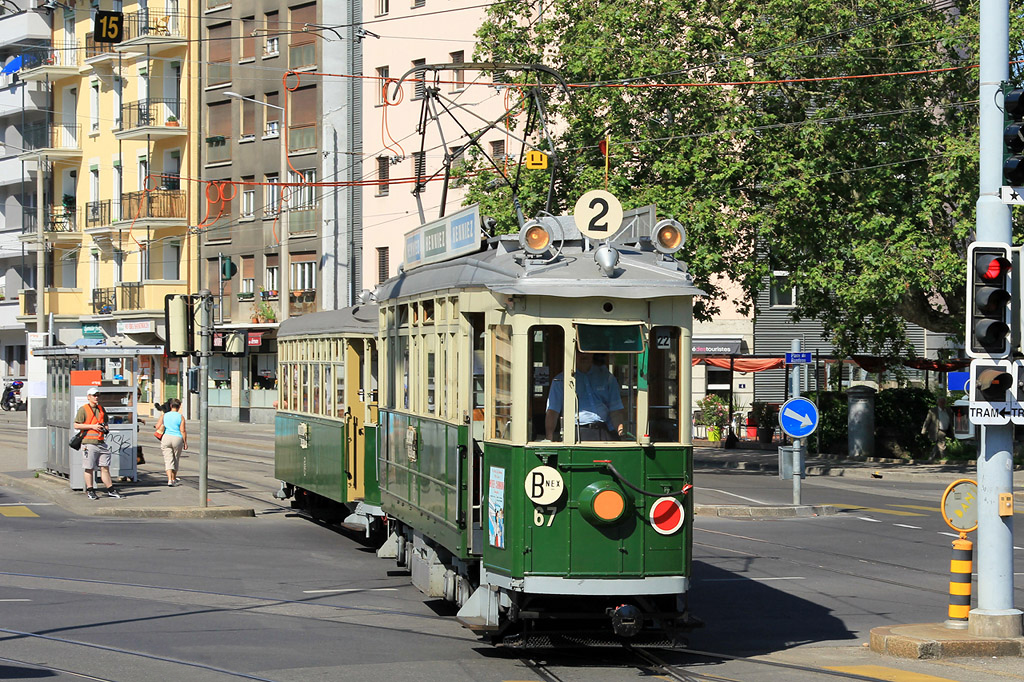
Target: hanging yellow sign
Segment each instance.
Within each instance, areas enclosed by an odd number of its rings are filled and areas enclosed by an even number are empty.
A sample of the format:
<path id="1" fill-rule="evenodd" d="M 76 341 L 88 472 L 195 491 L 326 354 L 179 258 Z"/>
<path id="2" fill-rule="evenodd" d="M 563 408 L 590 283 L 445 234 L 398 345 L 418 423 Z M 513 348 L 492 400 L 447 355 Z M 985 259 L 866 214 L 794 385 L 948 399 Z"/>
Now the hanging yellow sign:
<path id="1" fill-rule="evenodd" d="M 535 169 L 540 170 L 547 169 L 548 165 L 548 156 L 543 152 L 536 150 L 531 150 L 526 153 L 525 162 L 527 169 Z"/>

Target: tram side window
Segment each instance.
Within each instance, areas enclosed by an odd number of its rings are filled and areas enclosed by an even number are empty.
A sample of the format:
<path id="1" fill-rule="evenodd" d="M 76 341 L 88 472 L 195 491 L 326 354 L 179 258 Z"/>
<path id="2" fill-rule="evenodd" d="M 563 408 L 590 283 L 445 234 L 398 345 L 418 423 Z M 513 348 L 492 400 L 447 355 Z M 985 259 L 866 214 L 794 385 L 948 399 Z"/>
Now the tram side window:
<path id="1" fill-rule="evenodd" d="M 642 326 L 638 325 L 601 325 L 579 324 L 577 328 L 577 345 L 575 378 L 577 402 L 576 420 L 579 441 L 635 440 L 637 432 L 637 409 L 639 361 L 645 348 Z M 624 433 L 620 438 L 618 434 L 620 424 Z"/>
<path id="2" fill-rule="evenodd" d="M 564 361 L 564 330 L 558 326 L 535 326 L 529 329 L 529 372 L 528 383 L 530 387 L 529 400 L 529 418 L 530 440 L 538 441 L 547 438 L 546 429 L 546 420 L 547 406 L 552 379 L 562 373 Z M 560 434 L 562 430 L 561 407 L 559 407 L 555 433 Z M 561 440 L 556 434 L 555 440 Z"/>
<path id="3" fill-rule="evenodd" d="M 649 432 L 652 442 L 679 442 L 681 438 L 680 431 L 680 359 L 679 348 L 680 330 L 676 327 L 661 326 L 651 329 L 648 358 L 649 424 Z"/>
<path id="4" fill-rule="evenodd" d="M 398 389 L 400 396 L 398 403 L 402 409 L 409 409 L 410 405 L 409 392 L 410 392 L 409 375 L 410 370 L 409 341 L 409 337 L 399 337 L 398 342 L 398 354 L 400 365 L 400 373 L 401 375 L 399 379 L 400 385 Z"/>
<path id="5" fill-rule="evenodd" d="M 491 398 L 492 402 L 491 406 L 492 422 L 490 432 L 493 438 L 503 440 L 511 439 L 512 424 L 512 327 L 508 325 L 495 325 L 492 330 L 493 382 Z"/>

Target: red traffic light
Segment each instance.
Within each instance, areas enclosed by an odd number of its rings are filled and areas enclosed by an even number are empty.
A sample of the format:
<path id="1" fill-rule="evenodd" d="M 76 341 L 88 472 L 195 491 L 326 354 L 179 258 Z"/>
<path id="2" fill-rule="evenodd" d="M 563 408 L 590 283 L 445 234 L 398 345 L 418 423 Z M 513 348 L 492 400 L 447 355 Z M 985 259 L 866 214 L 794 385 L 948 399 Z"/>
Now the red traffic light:
<path id="1" fill-rule="evenodd" d="M 982 280 L 989 281 L 994 281 L 1006 275 L 1010 270 L 1012 266 L 1010 261 L 1004 257 L 988 254 L 982 254 L 977 256 L 975 271 Z"/>

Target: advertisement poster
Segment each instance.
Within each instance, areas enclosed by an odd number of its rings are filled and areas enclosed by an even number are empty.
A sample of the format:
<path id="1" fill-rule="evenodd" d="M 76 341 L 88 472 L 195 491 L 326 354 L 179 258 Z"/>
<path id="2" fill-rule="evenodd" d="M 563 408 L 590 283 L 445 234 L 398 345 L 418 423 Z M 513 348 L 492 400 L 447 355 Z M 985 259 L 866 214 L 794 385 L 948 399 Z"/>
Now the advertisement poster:
<path id="1" fill-rule="evenodd" d="M 501 549 L 505 549 L 505 516 L 504 512 L 505 500 L 505 469 L 491 466 L 489 475 L 488 514 L 488 527 L 489 545 Z"/>

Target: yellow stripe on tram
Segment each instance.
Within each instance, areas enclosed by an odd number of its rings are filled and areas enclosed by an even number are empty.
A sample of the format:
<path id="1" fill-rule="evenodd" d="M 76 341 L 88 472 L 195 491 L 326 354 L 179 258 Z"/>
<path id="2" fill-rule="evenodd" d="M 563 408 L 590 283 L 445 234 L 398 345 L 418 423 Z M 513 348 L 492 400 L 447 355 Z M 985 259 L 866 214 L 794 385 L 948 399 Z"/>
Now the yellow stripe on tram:
<path id="1" fill-rule="evenodd" d="M 957 682 L 948 678 L 944 678 L 922 673 L 912 672 L 875 665 L 861 665 L 853 666 L 823 667 L 827 670 L 843 673 L 862 675 L 892 682 Z"/>
<path id="2" fill-rule="evenodd" d="M 0 515 L 7 517 L 38 517 L 38 515 L 32 511 L 27 506 L 19 505 L 14 506 L 0 506 Z"/>
<path id="3" fill-rule="evenodd" d="M 920 513 L 880 508 L 866 507 L 858 505 L 838 504 L 833 503 L 832 506 L 853 511 L 870 512 L 889 515 L 907 517 L 921 517 L 926 515 Z"/>

